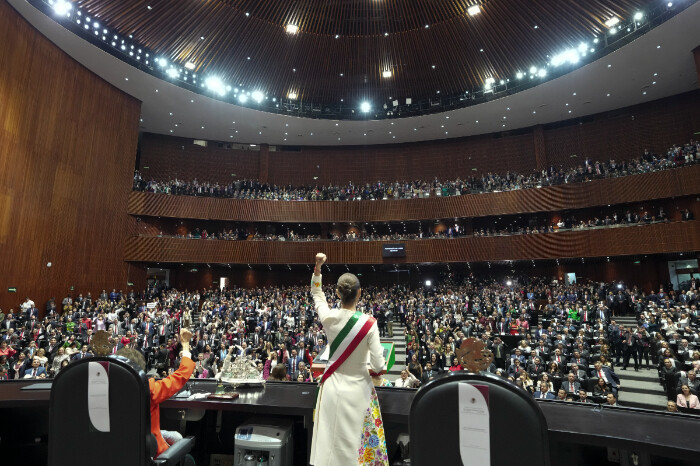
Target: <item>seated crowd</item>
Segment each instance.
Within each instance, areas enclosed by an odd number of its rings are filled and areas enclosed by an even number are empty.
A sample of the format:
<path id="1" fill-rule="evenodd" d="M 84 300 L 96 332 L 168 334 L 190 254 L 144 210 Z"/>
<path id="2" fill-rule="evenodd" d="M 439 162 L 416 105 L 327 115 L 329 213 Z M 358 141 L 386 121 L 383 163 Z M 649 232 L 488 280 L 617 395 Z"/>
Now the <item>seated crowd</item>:
<path id="1" fill-rule="evenodd" d="M 647 150 L 640 157 L 627 161 L 610 160 L 606 162 L 586 160 L 583 165 L 567 169 L 553 167 L 526 175 L 507 172 L 499 174 L 488 173 L 480 177 L 471 177 L 464 180 L 458 178 L 452 181 L 420 180 L 405 182 L 379 182 L 357 185 L 351 182 L 343 186 L 271 186 L 255 180 L 239 180 L 226 184 L 196 180 L 145 180 L 139 170 L 134 173 L 133 191 L 139 191 L 169 194 L 228 198 L 297 201 L 311 201 L 332 200 L 336 201 L 406 199 L 461 195 L 473 193 L 496 192 L 533 188 L 652 172 L 700 162 L 700 142 L 692 140 L 685 145 L 672 147 L 664 154 L 655 154 Z"/>
<path id="2" fill-rule="evenodd" d="M 699 385 L 694 370 L 700 367 L 696 279 L 689 281 L 681 291 L 665 291 L 665 285 L 647 295 L 636 287 L 626 288 L 621 284 L 587 283 L 569 284 L 537 278 L 524 278 L 506 284 L 492 280 L 478 280 L 468 276 L 462 280 L 446 279 L 439 287 L 408 290 L 400 285 L 387 288 L 365 287 L 357 309 L 375 315 L 381 337 L 393 336 L 394 320 L 404 329 L 407 345 L 406 366 L 393 386 L 416 387 L 443 372 L 462 369 L 457 357 L 462 341 L 474 336 L 495 355 L 489 371 L 510 379 L 537 398 L 616 403 L 621 382 L 615 368 L 625 371 L 633 358 L 635 370 L 644 362 L 658 364 L 662 382 L 674 400 L 688 399 L 688 407 L 700 407 L 693 397 Z M 161 376 L 178 367 L 181 350 L 177 335 L 181 326 L 193 329 L 192 352 L 196 365 L 193 377 L 211 378 L 225 370 L 224 363 L 248 354 L 257 363 L 260 378 L 276 380 L 315 381 L 309 366 L 326 345 L 326 337 L 313 310 L 313 304 L 307 287 L 292 286 L 245 289 L 210 290 L 202 293 L 156 288 L 140 294 L 105 291 L 94 301 L 90 294 L 64 298 L 59 309 L 54 299 L 47 301 L 45 316 L 41 319 L 36 305 L 28 297 L 16 312 L 0 313 L 0 380 L 53 377 L 72 361 L 92 356 L 91 343 L 95 330 L 109 331 L 115 352 L 124 346 L 137 349 L 145 355 L 149 368 Z M 639 324 L 631 329 L 616 323 L 616 315 L 635 315 Z M 389 385 L 388 380 L 379 378 L 377 385 Z M 340 305 L 335 297 L 332 306 Z"/>

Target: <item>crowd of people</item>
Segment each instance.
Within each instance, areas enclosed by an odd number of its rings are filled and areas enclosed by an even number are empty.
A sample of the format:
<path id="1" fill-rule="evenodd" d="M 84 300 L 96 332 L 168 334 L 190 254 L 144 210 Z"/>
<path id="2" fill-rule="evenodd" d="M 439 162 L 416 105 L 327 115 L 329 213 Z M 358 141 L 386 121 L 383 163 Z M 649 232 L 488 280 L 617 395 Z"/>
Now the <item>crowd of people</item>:
<path id="1" fill-rule="evenodd" d="M 591 282 L 571 284 L 539 278 L 519 277 L 506 282 L 465 277 L 459 280 L 446 278 L 438 287 L 411 289 L 398 285 L 387 288 L 365 287 L 356 309 L 376 316 L 381 336 L 392 336 L 395 328 L 404 329 L 407 345 L 406 364 L 397 380 L 377 379 L 376 384 L 415 388 L 444 372 L 462 369 L 457 353 L 465 338 L 478 338 L 495 356 L 489 371 L 510 379 L 537 398 L 616 404 L 622 384 L 619 372 L 627 369 L 633 359 L 633 368 L 655 365 L 670 401 L 700 409 L 695 397 L 700 384 L 694 373 L 700 369 L 697 290 L 700 280 L 691 280 L 683 290 L 676 291 L 666 284 L 649 293 L 619 283 L 609 284 Z M 42 318 L 35 303 L 28 297 L 16 311 L 0 312 L 0 380 L 53 377 L 74 360 L 92 356 L 91 342 L 95 331 L 109 331 L 114 353 L 125 346 L 143 352 L 150 369 L 163 377 L 179 365 L 179 328 L 185 327 L 193 329 L 192 356 L 195 362 L 194 378 L 214 378 L 224 370 L 224 363 L 246 355 L 256 362 L 260 379 L 315 382 L 311 364 L 327 345 L 307 287 L 290 286 L 249 289 L 236 288 L 192 293 L 158 287 L 139 294 L 103 291 L 96 300 L 89 294 L 48 301 Z M 629 328 L 616 322 L 616 316 L 635 315 L 638 324 Z M 331 298 L 331 306 L 339 306 L 337 298 Z"/>
<path id="2" fill-rule="evenodd" d="M 339 186 L 280 186 L 264 184 L 259 181 L 244 179 L 225 184 L 194 179 L 148 180 L 137 170 L 134 175 L 133 190 L 139 191 L 168 194 L 227 198 L 296 201 L 312 201 L 333 200 L 338 201 L 406 199 L 461 195 L 474 193 L 497 192 L 534 188 L 653 172 L 700 162 L 700 142 L 691 140 L 688 144 L 672 146 L 665 154 L 655 154 L 647 149 L 640 157 L 627 161 L 618 161 L 611 159 L 606 162 L 587 160 L 581 165 L 567 169 L 554 167 L 529 174 L 503 173 L 487 173 L 480 177 L 450 180 L 427 180 L 380 182 L 361 184 L 349 183 Z"/>
<path id="3" fill-rule="evenodd" d="M 347 233 L 332 231 L 324 235 L 295 232 L 292 228 L 278 227 L 274 233 L 261 233 L 257 230 L 251 234 L 244 228 L 224 228 L 217 232 L 209 232 L 207 228 L 196 227 L 187 233 L 169 234 L 160 231 L 156 236 L 190 239 L 274 241 L 385 241 L 431 239 L 448 239 L 469 236 L 479 237 L 488 236 L 502 236 L 552 233 L 563 231 L 625 226 L 644 225 L 670 221 L 663 207 L 654 212 L 643 211 L 639 213 L 628 209 L 623 213 L 613 213 L 580 220 L 574 215 L 569 215 L 556 222 L 537 225 L 537 221 L 531 222 L 526 218 L 507 225 L 482 228 L 477 227 L 470 233 L 466 233 L 466 229 L 458 224 L 436 231 L 431 228 L 410 233 L 404 225 L 395 225 L 393 231 L 390 225 L 387 232 L 378 232 L 365 226 L 358 229 L 348 229 Z M 689 209 L 682 209 L 680 216 L 681 221 L 694 220 L 694 215 Z"/>

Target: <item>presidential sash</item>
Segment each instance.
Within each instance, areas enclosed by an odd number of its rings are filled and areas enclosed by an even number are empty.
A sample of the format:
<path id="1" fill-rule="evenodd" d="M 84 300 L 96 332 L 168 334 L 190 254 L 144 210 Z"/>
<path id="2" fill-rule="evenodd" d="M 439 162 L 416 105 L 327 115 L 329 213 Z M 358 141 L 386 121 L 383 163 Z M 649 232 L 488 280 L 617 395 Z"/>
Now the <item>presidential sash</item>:
<path id="1" fill-rule="evenodd" d="M 358 346 L 368 333 L 375 321 L 373 317 L 368 316 L 357 310 L 351 317 L 331 344 L 329 354 L 328 362 L 320 381 L 321 384 L 327 380 L 342 364 Z"/>

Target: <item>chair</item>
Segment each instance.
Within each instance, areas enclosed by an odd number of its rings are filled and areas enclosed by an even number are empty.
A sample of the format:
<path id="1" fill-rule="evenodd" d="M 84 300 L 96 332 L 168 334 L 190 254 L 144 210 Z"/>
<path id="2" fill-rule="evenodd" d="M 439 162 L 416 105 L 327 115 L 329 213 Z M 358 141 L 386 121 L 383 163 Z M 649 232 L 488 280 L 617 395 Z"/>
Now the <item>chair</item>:
<path id="1" fill-rule="evenodd" d="M 49 465 L 91 466 L 97 464 L 108 466 L 133 466 L 160 465 L 174 466 L 181 463 L 194 445 L 194 438 L 189 437 L 177 442 L 155 459 L 157 444 L 150 430 L 150 395 L 148 382 L 144 373 L 127 359 L 119 356 L 85 358 L 72 363 L 62 370 L 53 382 L 50 398 L 49 437 Z M 96 408 L 108 408 L 101 411 L 97 410 L 90 414 L 88 398 L 90 377 L 90 371 L 94 371 L 92 382 L 96 390 L 108 384 L 107 392 L 108 404 L 96 403 Z M 108 415 L 108 420 L 100 427 L 100 418 Z"/>
<path id="2" fill-rule="evenodd" d="M 458 371 L 443 376 L 428 383 L 417 392 L 412 402 L 409 418 L 410 446 L 411 464 L 418 466 L 431 465 L 461 465 L 458 390 L 461 382 L 488 387 L 488 395 L 491 465 L 513 464 L 513 452 L 518 452 L 519 457 L 526 458 L 528 463 L 547 466 L 550 464 L 547 426 L 545 418 L 537 404 L 529 393 L 506 380 L 490 374 L 476 374 L 463 371 Z M 519 434 L 509 436 L 508 448 L 503 448 L 503 436 L 505 432 L 515 432 Z"/>

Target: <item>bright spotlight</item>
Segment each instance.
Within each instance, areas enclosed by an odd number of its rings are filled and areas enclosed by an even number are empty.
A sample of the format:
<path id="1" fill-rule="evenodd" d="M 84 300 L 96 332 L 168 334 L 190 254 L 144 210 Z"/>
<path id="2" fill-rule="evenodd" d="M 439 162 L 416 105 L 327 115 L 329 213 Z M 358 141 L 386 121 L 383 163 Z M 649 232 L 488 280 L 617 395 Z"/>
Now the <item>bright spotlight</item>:
<path id="1" fill-rule="evenodd" d="M 587 51 L 589 45 L 583 42 L 581 43 L 580 43 L 578 47 L 578 51 L 582 53 Z"/>
<path id="2" fill-rule="evenodd" d="M 614 27 L 609 30 L 611 35 L 615 35 L 617 32 L 617 28 Z"/>
<path id="3" fill-rule="evenodd" d="M 519 72 L 516 74 L 516 78 L 518 79 L 522 79 L 524 76 L 525 75 L 521 72 Z"/>
<path id="4" fill-rule="evenodd" d="M 298 31 L 298 26 L 293 24 L 290 24 L 286 25 L 286 32 L 290 34 L 296 34 Z"/>
<path id="5" fill-rule="evenodd" d="M 623 287 L 623 285 L 622 284 L 618 284 L 617 287 L 618 289 L 622 289 Z"/>
<path id="6" fill-rule="evenodd" d="M 620 22 L 620 19 L 616 17 L 614 17 L 605 21 L 605 25 L 609 27 L 612 27 L 616 25 Z"/>
<path id="7" fill-rule="evenodd" d="M 391 78 L 392 74 L 393 73 L 389 70 L 386 70 L 382 71 L 382 77 L 385 78 Z"/>
<path id="8" fill-rule="evenodd" d="M 220 78 L 216 77 L 208 77 L 205 81 L 206 87 L 214 92 L 215 92 L 221 96 L 224 96 L 226 93 L 226 86 Z"/>
<path id="9" fill-rule="evenodd" d="M 546 77 L 547 73 L 548 72 L 544 69 L 540 69 L 538 72 L 538 76 L 541 78 L 542 78 Z"/>
<path id="10" fill-rule="evenodd" d="M 360 110 L 364 113 L 368 113 L 371 109 L 371 106 L 369 102 L 362 102 L 360 106 Z"/>
<path id="11" fill-rule="evenodd" d="M 169 68 L 166 72 L 167 75 L 172 78 L 176 78 L 180 76 L 180 75 L 179 71 L 175 68 Z"/>
<path id="12" fill-rule="evenodd" d="M 431 280 L 426 280 L 425 282 L 425 286 L 428 287 L 430 287 L 432 284 Z"/>
<path id="13" fill-rule="evenodd" d="M 510 280 L 509 279 L 506 283 L 506 285 L 510 287 L 511 285 L 512 287 L 513 282 Z"/>
<path id="14" fill-rule="evenodd" d="M 299 97 L 298 96 L 297 92 L 293 91 L 290 91 L 287 97 L 291 100 L 295 100 Z"/>
<path id="15" fill-rule="evenodd" d="M 264 94 L 260 91 L 254 91 L 251 95 L 252 98 L 258 103 L 260 103 L 264 98 Z"/>
<path id="16" fill-rule="evenodd" d="M 475 5 L 470 7 L 469 7 L 467 11 L 470 16 L 474 16 L 480 13 L 481 11 L 480 7 L 479 5 Z"/>
<path id="17" fill-rule="evenodd" d="M 239 101 L 242 103 L 246 103 L 247 101 L 247 95 L 242 93 L 242 94 L 239 95 Z"/>
<path id="18" fill-rule="evenodd" d="M 556 67 L 566 63 L 576 64 L 579 60 L 579 54 L 575 49 L 570 49 L 566 51 L 554 56 L 551 61 L 551 64 Z M 585 48 L 581 51 L 585 52 Z M 580 44 L 584 46 L 587 44 Z M 581 48 L 578 49 L 581 50 Z"/>
<path id="19" fill-rule="evenodd" d="M 639 21 L 643 19 L 644 14 L 642 12 L 638 12 L 634 15 L 634 19 L 637 21 Z"/>
<path id="20" fill-rule="evenodd" d="M 54 12 L 58 15 L 68 15 L 69 13 L 72 9 L 72 3 L 64 0 L 58 0 L 53 6 Z"/>
<path id="21" fill-rule="evenodd" d="M 158 64 L 162 67 L 168 66 L 167 65 L 168 63 L 166 59 L 161 57 L 156 60 Z"/>
<path id="22" fill-rule="evenodd" d="M 668 8 L 671 8 L 673 6 L 673 2 L 668 2 L 667 5 Z"/>
<path id="23" fill-rule="evenodd" d="M 531 75 L 532 74 L 536 74 L 537 72 L 537 68 L 534 66 L 532 66 L 529 71 Z"/>
<path id="24" fill-rule="evenodd" d="M 183 66 L 187 69 L 190 70 L 194 70 L 196 66 L 193 62 L 185 62 L 187 63 Z"/>

